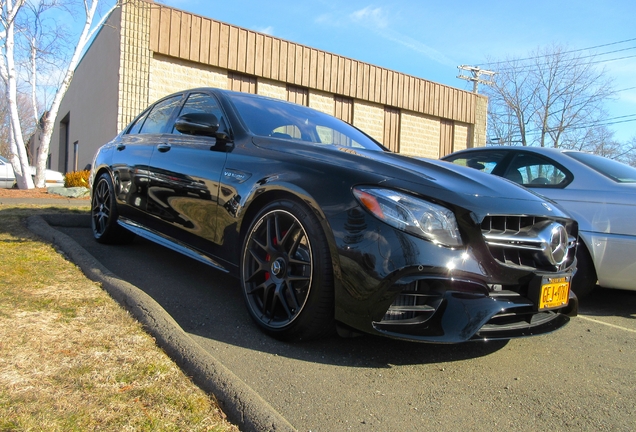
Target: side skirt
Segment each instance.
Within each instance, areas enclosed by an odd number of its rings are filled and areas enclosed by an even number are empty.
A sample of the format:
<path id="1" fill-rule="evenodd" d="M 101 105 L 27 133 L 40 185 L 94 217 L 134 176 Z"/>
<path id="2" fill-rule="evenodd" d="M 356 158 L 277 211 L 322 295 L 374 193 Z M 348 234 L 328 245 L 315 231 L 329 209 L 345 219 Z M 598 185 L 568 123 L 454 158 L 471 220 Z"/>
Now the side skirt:
<path id="1" fill-rule="evenodd" d="M 120 217 L 118 220 L 118 224 L 141 237 L 194 259 L 229 274 L 228 269 L 218 262 L 196 250 L 192 248 L 165 236 L 159 233 L 142 226 L 128 219 Z"/>

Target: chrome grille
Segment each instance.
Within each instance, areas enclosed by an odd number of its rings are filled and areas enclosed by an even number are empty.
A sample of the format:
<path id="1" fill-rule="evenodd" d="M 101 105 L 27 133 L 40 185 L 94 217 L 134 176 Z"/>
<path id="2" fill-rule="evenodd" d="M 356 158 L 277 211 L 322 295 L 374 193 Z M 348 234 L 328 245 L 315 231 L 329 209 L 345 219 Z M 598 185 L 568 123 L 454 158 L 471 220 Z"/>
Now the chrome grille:
<path id="1" fill-rule="evenodd" d="M 492 256 L 499 262 L 508 266 L 526 267 L 546 271 L 560 271 L 570 266 L 575 257 L 576 233 L 572 232 L 573 226 L 563 224 L 568 233 L 567 246 L 567 254 L 564 261 L 559 264 L 554 264 L 550 258 L 550 246 L 544 237 L 545 231 L 556 225 L 555 220 L 542 217 L 520 216 L 487 216 L 481 224 L 482 234 Z"/>

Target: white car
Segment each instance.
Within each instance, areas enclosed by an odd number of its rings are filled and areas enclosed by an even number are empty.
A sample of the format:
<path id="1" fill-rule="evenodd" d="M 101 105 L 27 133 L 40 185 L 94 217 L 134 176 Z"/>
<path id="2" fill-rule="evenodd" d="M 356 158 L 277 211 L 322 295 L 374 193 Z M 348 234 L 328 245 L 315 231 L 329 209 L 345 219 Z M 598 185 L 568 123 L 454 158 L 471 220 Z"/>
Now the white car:
<path id="1" fill-rule="evenodd" d="M 559 149 L 534 147 L 497 146 L 493 147 L 474 148 L 456 152 L 441 158 L 454 163 L 467 166 L 506 178 L 557 202 L 577 220 L 579 225 L 578 269 L 571 287 L 578 296 L 587 295 L 597 283 L 604 288 L 636 290 L 636 168 L 616 161 L 589 153 Z"/>
<path id="2" fill-rule="evenodd" d="M 4 157 L 0 156 L 0 188 L 13 188 L 16 184 L 16 180 L 11 163 Z M 64 187 L 64 175 L 60 172 L 47 169 L 45 172 L 46 187 Z M 31 166 L 30 169 L 32 177 L 35 177 L 36 167 Z"/>

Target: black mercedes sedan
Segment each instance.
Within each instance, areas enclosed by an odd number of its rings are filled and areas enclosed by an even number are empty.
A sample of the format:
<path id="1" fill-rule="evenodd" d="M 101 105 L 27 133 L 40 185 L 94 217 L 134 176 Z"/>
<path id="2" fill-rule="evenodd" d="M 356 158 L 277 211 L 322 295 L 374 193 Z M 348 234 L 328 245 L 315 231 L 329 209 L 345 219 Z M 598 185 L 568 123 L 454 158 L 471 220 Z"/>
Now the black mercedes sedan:
<path id="1" fill-rule="evenodd" d="M 391 152 L 359 130 L 335 118 L 304 106 L 250 94 L 203 88 L 176 93 L 155 102 L 110 142 L 99 148 L 91 168 L 92 229 L 96 241 L 104 243 L 126 243 L 139 235 L 238 277 L 249 315 L 264 332 L 279 339 L 295 341 L 320 337 L 336 331 L 345 337 L 365 332 L 414 341 L 447 343 L 528 336 L 546 333 L 562 327 L 577 313 L 578 302 L 570 287 L 576 263 L 577 224 L 555 204 L 504 179 L 442 161 L 419 160 Z"/>

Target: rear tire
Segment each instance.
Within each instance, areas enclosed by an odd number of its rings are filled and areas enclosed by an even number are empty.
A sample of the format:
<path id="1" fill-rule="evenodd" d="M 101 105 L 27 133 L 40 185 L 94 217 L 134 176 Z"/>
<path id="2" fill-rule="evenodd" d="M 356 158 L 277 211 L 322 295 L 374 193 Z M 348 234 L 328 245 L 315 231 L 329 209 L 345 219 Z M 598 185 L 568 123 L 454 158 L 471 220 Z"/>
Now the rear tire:
<path id="1" fill-rule="evenodd" d="M 577 296 L 577 297 L 582 298 L 590 294 L 595 287 L 597 282 L 597 276 L 592 258 L 585 244 L 584 244 L 580 238 L 576 255 L 577 257 L 577 271 L 572 282 L 572 289 Z"/>
<path id="2" fill-rule="evenodd" d="M 254 322 L 267 334 L 281 340 L 292 341 L 309 340 L 325 336 L 335 331 L 333 273 L 331 259 L 327 240 L 317 217 L 306 206 L 284 199 L 272 202 L 257 214 L 248 230 L 243 244 L 241 264 L 241 285 L 247 308 Z"/>
<path id="3" fill-rule="evenodd" d="M 92 190 L 91 207 L 91 223 L 94 238 L 100 243 L 109 244 L 124 244 L 129 243 L 135 238 L 135 234 L 125 229 L 117 223 L 118 217 L 114 188 L 110 175 L 107 173 L 103 173 L 98 177 Z"/>

